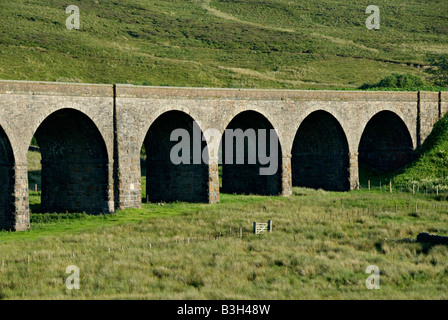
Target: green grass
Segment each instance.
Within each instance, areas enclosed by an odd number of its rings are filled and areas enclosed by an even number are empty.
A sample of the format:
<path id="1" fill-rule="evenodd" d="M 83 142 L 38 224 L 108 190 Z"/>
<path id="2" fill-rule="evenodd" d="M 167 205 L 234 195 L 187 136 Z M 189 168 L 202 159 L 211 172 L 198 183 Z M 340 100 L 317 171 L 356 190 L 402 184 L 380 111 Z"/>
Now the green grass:
<path id="1" fill-rule="evenodd" d="M 218 87 L 322 89 L 355 89 L 365 83 L 373 84 L 391 73 L 410 73 L 426 78 L 423 67 L 428 65 L 428 57 L 443 53 L 448 50 L 448 3 L 444 1 L 434 1 L 429 4 L 420 0 L 379 0 L 375 3 L 381 10 L 381 30 L 369 30 L 365 27 L 367 0 L 348 3 L 341 0 L 311 1 L 265 0 L 171 0 L 84 1 L 77 3 L 81 12 L 81 30 L 67 30 L 65 26 L 67 2 L 60 0 L 19 0 L 13 2 L 3 1 L 0 5 L 2 16 L 0 23 L 0 78 L 16 80 L 39 80 L 96 83 L 124 83 L 154 85 Z"/>
<path id="2" fill-rule="evenodd" d="M 447 299 L 448 250 L 443 246 L 428 247 L 415 242 L 416 235 L 422 231 L 448 235 L 448 212 L 447 208 L 437 210 L 421 209 L 416 213 L 404 204 L 418 202 L 420 206 L 434 202 L 430 198 L 416 195 L 358 191 L 341 193 L 295 188 L 292 197 L 273 197 L 222 195 L 220 204 L 198 204 L 176 203 L 162 205 L 144 204 L 142 209 L 129 209 L 105 216 L 74 215 L 60 219 L 49 219 L 33 223 L 30 231 L 16 233 L 0 232 L 0 260 L 6 260 L 4 270 L 0 274 L 0 297 L 4 299 L 200 299 Z M 70 265 L 78 265 L 81 273 L 81 290 L 70 291 L 65 288 L 65 268 Z M 263 222 L 273 220 L 273 232 L 257 236 L 245 231 L 243 238 L 236 237 L 240 228 L 251 229 L 253 221 Z M 380 269 L 381 290 L 367 290 L 364 283 L 367 278 L 365 271 L 368 265 L 377 265 Z M 390 209 L 371 211 L 384 205 L 396 203 L 404 205 L 396 212 Z M 216 234 L 228 235 L 231 227 L 235 237 L 224 236 L 218 240 L 202 240 Z"/>

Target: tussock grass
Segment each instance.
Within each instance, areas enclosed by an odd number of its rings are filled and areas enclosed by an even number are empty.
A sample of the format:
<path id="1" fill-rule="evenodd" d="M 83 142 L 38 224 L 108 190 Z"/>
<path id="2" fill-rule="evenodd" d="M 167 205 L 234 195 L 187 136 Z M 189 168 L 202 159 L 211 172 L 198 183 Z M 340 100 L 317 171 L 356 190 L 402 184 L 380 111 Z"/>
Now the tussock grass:
<path id="1" fill-rule="evenodd" d="M 324 299 L 430 299 L 447 297 L 448 249 L 444 246 L 426 247 L 415 242 L 416 235 L 422 231 L 448 235 L 448 210 L 444 208 L 436 210 L 422 209 L 416 212 L 403 206 L 398 212 L 379 209 L 385 204 L 416 202 L 422 205 L 434 202 L 429 197 L 359 191 L 341 193 L 295 188 L 293 197 L 276 197 L 222 195 L 222 202 L 214 205 L 178 203 L 164 204 L 144 204 L 142 209 L 131 209 L 104 216 L 81 216 L 58 220 L 35 220 L 30 231 L 22 233 L 0 232 L 0 260 L 7 260 L 5 268 L 0 274 L 0 297 L 6 299 L 17 298 L 46 299 Z M 235 234 L 239 228 L 251 229 L 253 221 L 263 222 L 273 220 L 273 232 L 257 236 L 245 231 L 243 238 L 227 236 L 231 227 Z M 76 264 L 81 270 L 81 290 L 71 292 L 65 288 L 65 267 Z M 368 275 L 364 271 L 368 265 L 376 265 L 380 268 L 381 290 L 366 290 L 365 283 Z M 208 238 L 219 233 L 223 236 L 218 240 L 198 240 L 193 237 Z M 24 260 L 14 264 L 10 260 Z M 27 256 L 32 260 L 28 267 Z"/>

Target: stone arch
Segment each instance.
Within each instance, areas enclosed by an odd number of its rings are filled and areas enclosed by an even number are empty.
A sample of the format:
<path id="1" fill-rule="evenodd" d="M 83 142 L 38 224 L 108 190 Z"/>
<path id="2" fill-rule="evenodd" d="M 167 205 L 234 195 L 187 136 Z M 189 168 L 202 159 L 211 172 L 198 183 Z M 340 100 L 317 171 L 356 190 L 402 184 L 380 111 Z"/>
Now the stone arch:
<path id="1" fill-rule="evenodd" d="M 148 131 L 159 118 L 166 113 L 171 112 L 179 112 L 179 114 L 184 114 L 190 117 L 195 121 L 201 118 L 200 114 L 194 110 L 190 110 L 190 108 L 186 106 L 180 104 L 173 107 L 169 105 L 165 105 L 159 108 L 149 108 L 147 114 L 141 116 L 137 122 L 138 130 L 138 136 L 136 140 L 138 146 L 143 145 L 145 140 L 147 136 Z M 201 127 L 202 129 L 202 123 L 199 123 Z"/>
<path id="2" fill-rule="evenodd" d="M 281 145 L 276 132 L 270 121 L 262 114 L 256 111 L 248 110 L 236 115 L 227 126 L 221 139 L 221 148 L 222 152 L 221 156 L 222 170 L 222 192 L 228 193 L 247 194 L 277 195 L 282 193 L 282 154 Z M 245 137 L 243 146 L 244 154 L 242 157 L 243 163 L 237 164 L 237 157 L 241 155 L 237 151 L 238 146 L 238 141 L 232 137 L 227 135 L 227 130 L 236 130 L 240 128 L 243 133 L 249 132 L 253 128 L 254 135 Z M 269 162 L 264 161 L 260 161 L 260 141 L 266 141 L 264 154 L 270 158 Z M 254 147 L 253 151 L 256 155 L 253 155 L 254 163 L 249 163 L 249 145 Z M 226 145 L 231 141 L 226 139 L 233 139 L 233 150 L 226 150 Z M 260 129 L 265 130 L 266 140 L 260 138 Z M 271 135 L 276 144 L 271 146 Z M 231 163 L 225 159 L 232 159 Z M 271 147 L 274 154 L 270 153 Z M 229 158 L 226 157 L 227 153 Z"/>
<path id="3" fill-rule="evenodd" d="M 0 127 L 0 202 L 0 227 L 4 229 L 14 229 L 15 223 L 14 195 L 14 169 L 15 161 L 10 140 L 1 126 Z"/>
<path id="4" fill-rule="evenodd" d="M 104 140 L 99 130 L 93 121 L 84 113 L 75 109 L 65 108 L 56 111 L 47 116 L 39 126 L 34 135 L 40 148 L 42 157 L 42 179 L 41 212 L 85 212 L 93 214 L 98 214 L 102 212 L 109 212 L 108 203 L 109 184 L 108 179 L 109 172 L 107 148 Z"/>
<path id="5" fill-rule="evenodd" d="M 358 160 L 360 167 L 363 166 L 376 171 L 383 172 L 390 172 L 402 167 L 414 158 L 414 151 L 412 138 L 409 130 L 402 118 L 394 112 L 387 110 L 376 113 L 369 121 L 363 131 L 358 148 Z"/>
<path id="6" fill-rule="evenodd" d="M 200 202 L 208 202 L 208 187 L 209 173 L 208 164 L 202 160 L 202 152 L 208 153 L 206 142 L 202 140 L 202 131 L 199 126 L 194 129 L 194 119 L 188 114 L 181 111 L 174 110 L 163 113 L 152 123 L 147 132 L 143 144 L 145 148 L 147 156 L 146 165 L 146 188 L 147 200 L 153 202 L 168 202 L 177 201 Z M 180 129 L 186 132 L 189 138 L 187 142 L 188 145 L 186 149 L 175 153 L 176 156 L 184 156 L 183 152 L 189 151 L 189 161 L 180 163 L 173 163 L 171 156 L 172 149 L 185 140 L 173 141 L 170 140 L 171 135 L 175 129 Z"/>
<path id="7" fill-rule="evenodd" d="M 396 113 L 386 110 L 377 113 L 370 119 L 363 131 L 358 148 L 358 159 L 359 165 L 381 172 L 388 172 L 393 171 L 402 167 L 414 158 L 414 151 L 413 144 L 410 132 L 404 121 Z"/>
<path id="8" fill-rule="evenodd" d="M 292 182 L 293 186 L 297 186 L 313 188 L 321 188 L 326 190 L 339 191 L 345 191 L 350 189 L 349 174 L 349 147 L 346 134 L 339 122 L 333 115 L 326 111 L 321 110 L 317 110 L 308 115 L 302 122 L 297 131 L 293 142 L 291 163 L 292 175 Z"/>

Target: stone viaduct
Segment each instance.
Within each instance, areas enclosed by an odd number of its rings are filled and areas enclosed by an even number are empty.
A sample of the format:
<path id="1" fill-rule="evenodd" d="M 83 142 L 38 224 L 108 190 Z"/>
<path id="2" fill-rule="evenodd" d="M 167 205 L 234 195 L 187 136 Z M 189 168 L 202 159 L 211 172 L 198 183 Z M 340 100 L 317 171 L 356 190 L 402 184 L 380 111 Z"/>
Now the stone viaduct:
<path id="1" fill-rule="evenodd" d="M 165 201 L 218 202 L 220 189 L 217 154 L 210 154 L 209 164 L 173 165 L 168 154 L 175 142 L 169 140 L 173 129 L 183 128 L 191 132 L 193 121 L 197 121 L 202 131 L 212 127 L 223 133 L 226 128 L 275 129 L 279 138 L 279 169 L 275 175 L 259 176 L 260 163 L 249 165 L 222 164 L 222 192 L 247 193 L 289 196 L 293 185 L 344 191 L 357 188 L 359 184 L 358 162 L 379 170 L 394 170 L 412 159 L 414 150 L 422 144 L 431 131 L 433 124 L 448 110 L 448 92 L 382 92 L 270 90 L 154 87 L 123 85 L 104 85 L 11 81 L 1 80 L 0 86 L 0 229 L 27 230 L 30 224 L 27 153 L 32 137 L 36 138 L 42 154 L 42 187 L 41 204 L 43 212 L 86 212 L 94 214 L 132 207 L 140 207 L 142 202 L 140 156 L 143 145 L 146 151 L 147 201 Z M 208 150 L 206 142 L 201 145 Z"/>

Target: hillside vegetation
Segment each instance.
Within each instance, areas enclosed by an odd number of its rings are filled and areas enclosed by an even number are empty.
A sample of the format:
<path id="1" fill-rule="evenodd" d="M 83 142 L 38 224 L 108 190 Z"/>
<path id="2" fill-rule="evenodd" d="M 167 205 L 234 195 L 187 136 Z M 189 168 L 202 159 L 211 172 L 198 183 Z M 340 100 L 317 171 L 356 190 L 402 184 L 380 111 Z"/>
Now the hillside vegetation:
<path id="1" fill-rule="evenodd" d="M 65 10 L 70 3 L 62 0 L 19 0 L 0 2 L 0 79 L 35 80 L 98 83 L 126 83 L 152 85 L 263 88 L 326 89 L 354 89 L 365 83 L 373 84 L 392 73 L 411 73 L 425 78 L 424 70 L 428 65 L 429 57 L 448 52 L 448 2 L 444 0 L 425 1 L 421 0 L 379 0 L 374 3 L 380 8 L 381 21 L 379 30 L 368 30 L 364 24 L 368 16 L 365 11 L 372 1 L 358 1 L 326 0 L 321 1 L 261 0 L 111 0 L 71 1 L 81 9 L 81 30 L 67 30 L 65 24 L 67 17 Z"/>

